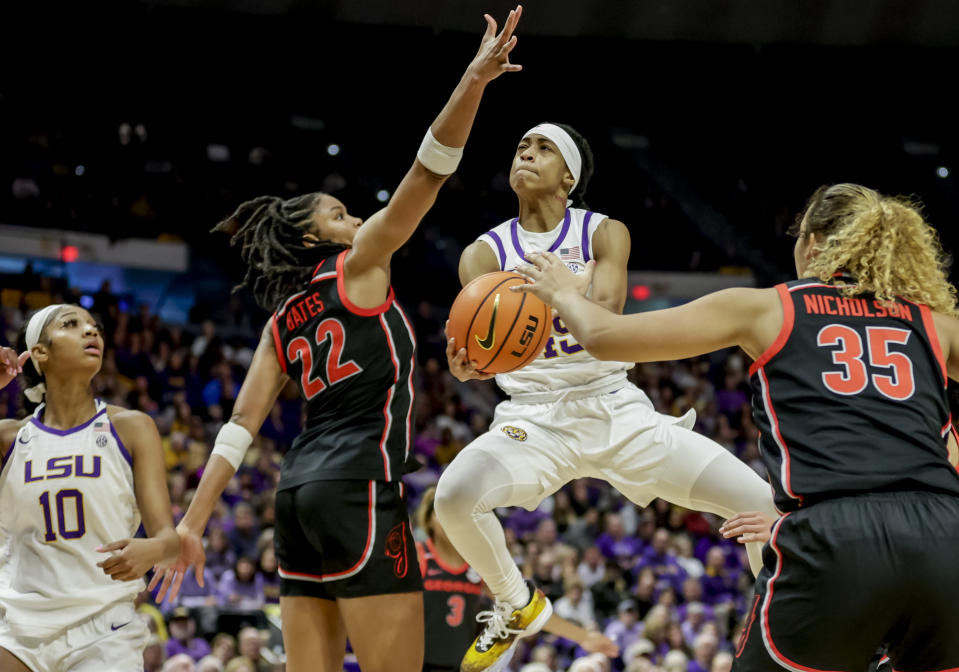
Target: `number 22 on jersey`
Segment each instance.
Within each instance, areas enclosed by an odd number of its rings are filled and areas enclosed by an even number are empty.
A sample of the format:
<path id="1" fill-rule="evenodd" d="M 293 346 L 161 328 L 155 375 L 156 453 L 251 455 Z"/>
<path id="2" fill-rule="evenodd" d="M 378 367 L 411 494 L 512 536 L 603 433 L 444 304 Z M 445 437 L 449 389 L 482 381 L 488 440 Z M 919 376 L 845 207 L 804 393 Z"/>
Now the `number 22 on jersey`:
<path id="1" fill-rule="evenodd" d="M 345 331 L 341 322 L 333 317 L 324 320 L 318 325 L 315 335 L 315 346 L 322 349 L 326 341 L 330 340 L 326 358 L 326 383 L 319 377 L 314 377 L 313 372 L 314 353 L 313 346 L 305 337 L 299 336 L 291 340 L 286 349 L 286 357 L 290 364 L 300 360 L 302 364 L 301 384 L 306 400 L 311 399 L 324 390 L 327 385 L 331 386 L 361 372 L 361 368 L 352 360 L 342 362 L 341 358 L 345 342 Z"/>

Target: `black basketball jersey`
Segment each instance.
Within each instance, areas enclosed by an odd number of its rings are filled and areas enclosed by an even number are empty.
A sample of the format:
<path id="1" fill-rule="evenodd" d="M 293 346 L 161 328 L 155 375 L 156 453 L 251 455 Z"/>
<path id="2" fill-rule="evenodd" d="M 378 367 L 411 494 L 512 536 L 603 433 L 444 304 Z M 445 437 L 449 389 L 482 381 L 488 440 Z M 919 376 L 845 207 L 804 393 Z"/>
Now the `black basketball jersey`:
<path id="1" fill-rule="evenodd" d="M 410 458 L 415 336 L 412 325 L 394 298 L 392 287 L 383 305 L 368 309 L 355 306 L 346 295 L 343 278 L 343 266 L 348 250 L 321 262 L 306 287 L 283 302 L 273 316 L 274 343 L 282 369 L 297 383 L 306 406 L 305 428 L 284 458 L 280 488 L 289 488 L 314 480 L 354 479 L 387 481 L 400 480 Z"/>
<path id="2" fill-rule="evenodd" d="M 469 648 L 476 634 L 475 616 L 478 611 L 482 592 L 482 581 L 478 574 L 465 563 L 459 568 L 449 567 L 438 558 L 431 539 L 422 544 L 416 543 L 424 582 L 424 601 L 426 637 L 424 663 L 431 666 L 458 668 L 465 653 Z"/>
<path id="3" fill-rule="evenodd" d="M 812 279 L 804 279 L 777 286 L 784 312 L 783 326 L 775 342 L 750 368 L 754 418 L 760 433 L 760 448 L 773 488 L 777 507 L 784 512 L 827 498 L 872 491 L 929 490 L 959 494 L 959 476 L 949 463 L 946 442 L 952 423 L 946 393 L 947 376 L 945 363 L 929 307 L 903 300 L 887 305 L 866 294 L 845 298 L 835 286 Z"/>

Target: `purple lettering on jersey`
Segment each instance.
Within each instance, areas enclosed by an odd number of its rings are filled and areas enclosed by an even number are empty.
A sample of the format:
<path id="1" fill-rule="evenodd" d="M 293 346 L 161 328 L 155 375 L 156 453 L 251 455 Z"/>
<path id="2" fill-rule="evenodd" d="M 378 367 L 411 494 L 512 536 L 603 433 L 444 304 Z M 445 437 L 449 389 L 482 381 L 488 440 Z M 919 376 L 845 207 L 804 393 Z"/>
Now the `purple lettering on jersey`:
<path id="1" fill-rule="evenodd" d="M 65 539 L 73 539 L 82 537 L 85 533 L 85 524 L 83 502 L 83 497 L 80 491 L 73 489 L 59 491 L 56 496 L 56 504 L 58 519 L 58 528 L 61 536 Z M 67 520 L 64 510 L 64 502 L 68 497 L 74 499 L 76 522 L 76 529 L 72 530 L 67 529 Z"/>
<path id="2" fill-rule="evenodd" d="M 75 475 L 78 477 L 98 478 L 101 473 L 101 460 L 100 456 L 93 456 L 93 470 L 88 473 L 84 471 L 84 455 L 75 455 Z"/>
<path id="3" fill-rule="evenodd" d="M 60 456 L 62 457 L 51 458 L 47 461 L 46 468 L 46 474 L 45 478 L 49 480 L 70 477 L 73 472 L 72 456 Z"/>
<path id="4" fill-rule="evenodd" d="M 44 476 L 42 475 L 34 477 L 32 474 L 32 460 L 27 460 L 24 464 L 24 482 L 28 483 L 36 481 L 43 480 Z"/>

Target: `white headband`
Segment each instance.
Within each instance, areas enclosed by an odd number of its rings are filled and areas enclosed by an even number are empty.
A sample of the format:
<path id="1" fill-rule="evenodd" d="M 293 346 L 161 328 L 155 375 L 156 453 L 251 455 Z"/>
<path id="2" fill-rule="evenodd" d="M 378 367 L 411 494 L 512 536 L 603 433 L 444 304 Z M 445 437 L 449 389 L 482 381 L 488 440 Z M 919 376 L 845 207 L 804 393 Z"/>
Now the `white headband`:
<path id="1" fill-rule="evenodd" d="M 578 183 L 582 166 L 582 158 L 579 150 L 572 138 L 565 130 L 554 124 L 545 123 L 537 125 L 528 131 L 524 136 L 525 137 L 535 134 L 545 137 L 556 145 L 574 179 L 570 192 L 574 191 Z"/>
<path id="2" fill-rule="evenodd" d="M 27 349 L 30 350 L 37 345 L 44 326 L 51 315 L 59 309 L 67 306 L 69 304 L 53 304 L 42 309 L 35 313 L 29 321 L 25 333 L 25 340 Z M 42 382 L 34 386 L 24 390 L 24 393 L 31 402 L 38 403 L 42 402 L 45 391 L 45 384 Z M 38 365 L 31 360 L 32 364 L 38 373 L 42 373 Z"/>
<path id="3" fill-rule="evenodd" d="M 29 321 L 25 333 L 26 346 L 28 350 L 33 348 L 39 341 L 40 335 L 47 320 L 50 315 L 61 308 L 66 307 L 68 304 L 52 304 L 36 312 Z"/>

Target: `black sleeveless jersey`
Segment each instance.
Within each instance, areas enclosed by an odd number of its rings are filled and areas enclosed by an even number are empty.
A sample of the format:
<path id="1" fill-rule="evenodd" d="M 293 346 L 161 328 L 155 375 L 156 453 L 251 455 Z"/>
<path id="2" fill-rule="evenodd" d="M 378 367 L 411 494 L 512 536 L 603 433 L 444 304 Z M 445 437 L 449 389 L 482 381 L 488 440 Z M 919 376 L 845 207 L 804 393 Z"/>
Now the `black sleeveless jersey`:
<path id="1" fill-rule="evenodd" d="M 946 368 L 929 307 L 902 300 L 887 305 L 866 294 L 843 298 L 838 288 L 815 279 L 804 279 L 777 286 L 784 312 L 783 325 L 776 341 L 750 368 L 754 418 L 760 433 L 760 448 L 779 509 L 786 512 L 824 499 L 871 491 L 937 491 L 959 495 L 959 476 L 949 463 L 946 440 L 952 424 L 946 392 Z"/>
<path id="2" fill-rule="evenodd" d="M 475 637 L 477 628 L 475 618 L 478 611 L 482 592 L 482 582 L 478 574 L 465 563 L 459 568 L 449 567 L 438 558 L 431 540 L 427 540 L 425 544 L 417 543 L 421 571 L 424 579 L 424 601 L 426 637 L 424 663 L 429 666 L 458 668 L 463 657 Z"/>
<path id="3" fill-rule="evenodd" d="M 410 458 L 415 336 L 411 323 L 394 299 L 392 287 L 383 305 L 368 309 L 355 306 L 346 295 L 343 279 L 343 266 L 348 250 L 321 262 L 306 287 L 283 302 L 273 316 L 273 339 L 282 369 L 297 383 L 306 407 L 305 427 L 284 459 L 279 488 L 290 488 L 309 481 L 351 479 L 390 481 L 401 479 Z"/>

